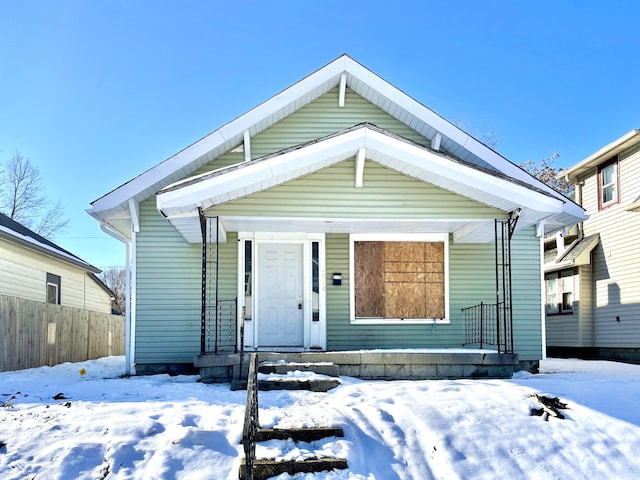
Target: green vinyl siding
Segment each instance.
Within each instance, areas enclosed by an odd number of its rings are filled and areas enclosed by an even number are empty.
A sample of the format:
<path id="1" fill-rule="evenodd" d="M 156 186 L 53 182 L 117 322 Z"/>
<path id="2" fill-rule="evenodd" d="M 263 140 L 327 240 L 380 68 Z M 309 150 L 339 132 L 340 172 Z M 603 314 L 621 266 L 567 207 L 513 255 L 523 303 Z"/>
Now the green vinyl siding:
<path id="1" fill-rule="evenodd" d="M 137 237 L 137 280 L 136 343 L 135 359 L 137 363 L 190 363 L 199 352 L 200 330 L 201 244 L 188 244 L 179 234 L 156 210 L 151 200 L 141 203 L 141 231 Z M 464 320 L 461 309 L 482 302 L 495 303 L 494 244 L 451 244 L 449 252 L 450 287 L 450 324 L 392 325 L 353 325 L 349 318 L 349 236 L 345 234 L 327 234 L 326 241 L 327 306 L 327 347 L 330 351 L 375 348 L 461 348 L 464 341 Z M 522 360 L 535 360 L 541 357 L 540 317 L 541 313 L 539 245 L 532 227 L 515 235 L 513 239 L 513 291 L 515 348 Z M 237 285 L 237 235 L 229 231 L 227 243 L 220 244 L 220 298 L 235 298 Z M 343 278 L 342 286 L 333 286 L 331 280 L 332 272 L 342 272 Z"/>
<path id="2" fill-rule="evenodd" d="M 154 198 L 140 204 L 140 231 L 137 235 L 136 306 L 136 334 L 135 363 L 191 363 L 200 350 L 201 286 L 201 245 L 188 243 L 156 210 Z M 237 243 L 235 234 L 229 234 L 227 243 L 220 245 L 220 258 L 221 298 L 236 298 Z"/>
<path id="3" fill-rule="evenodd" d="M 251 138 L 251 154 L 252 160 L 275 152 L 344 130 L 357 124 L 367 122 L 426 146 L 430 146 L 430 141 L 419 134 L 409 127 L 366 100 L 351 90 L 347 88 L 345 106 L 338 108 L 338 88 L 336 87 L 309 104 L 258 134 Z M 202 173 L 232 165 L 244 161 L 244 153 L 230 151 L 199 169 L 196 173 Z"/>
<path id="4" fill-rule="evenodd" d="M 426 146 L 430 146 L 430 142 L 405 124 L 396 119 L 351 90 L 347 87 L 344 107 L 338 107 L 338 101 L 339 89 L 336 87 L 301 109 L 278 122 L 251 139 L 251 148 L 252 158 L 257 158 L 292 146 L 311 141 L 348 128 L 360 123 L 367 122 Z"/>
<path id="5" fill-rule="evenodd" d="M 326 239 L 327 295 L 327 350 L 346 350 L 380 348 L 462 348 L 464 340 L 464 319 L 461 309 L 484 302 L 495 303 L 495 279 L 494 244 L 450 244 L 449 255 L 450 289 L 450 324 L 388 325 L 359 325 L 351 323 L 349 317 L 349 236 L 345 234 L 337 235 L 330 234 Z M 512 244 L 514 343 L 520 360 L 539 360 L 541 356 L 541 311 L 539 241 L 531 228 L 514 235 Z M 333 286 L 330 280 L 333 272 L 342 272 L 344 283 L 340 286 Z"/>
<path id="6" fill-rule="evenodd" d="M 438 187 L 415 179 L 371 161 L 365 161 L 364 178 L 364 188 L 354 188 L 355 160 L 349 159 L 335 165 L 281 185 L 210 209 L 207 213 L 218 215 L 235 215 L 333 218 L 446 219 L 457 218 L 472 219 L 503 217 L 500 211 Z"/>
<path id="7" fill-rule="evenodd" d="M 514 340 L 514 347 L 521 360 L 537 360 L 542 358 L 542 328 L 541 324 L 543 312 L 542 305 L 542 272 L 540 246 L 540 240 L 535 233 L 535 227 L 530 227 L 513 236 L 512 243 L 512 273 Z"/>

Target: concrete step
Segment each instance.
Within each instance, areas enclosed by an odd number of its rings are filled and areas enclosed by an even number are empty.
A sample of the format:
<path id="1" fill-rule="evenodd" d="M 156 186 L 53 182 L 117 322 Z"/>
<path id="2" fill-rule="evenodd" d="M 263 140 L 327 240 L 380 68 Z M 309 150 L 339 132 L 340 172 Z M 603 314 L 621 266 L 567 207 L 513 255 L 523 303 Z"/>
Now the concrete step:
<path id="1" fill-rule="evenodd" d="M 282 375 L 272 374 L 269 379 L 258 379 L 258 390 L 262 391 L 283 390 L 300 390 L 318 392 L 325 392 L 340 385 L 339 378 L 313 378 L 309 379 Z M 230 383 L 230 388 L 232 391 L 239 390 L 247 390 L 247 380 L 237 380 Z"/>
<path id="2" fill-rule="evenodd" d="M 298 473 L 310 473 L 326 471 L 337 469 L 347 469 L 348 465 L 347 460 L 343 458 L 329 457 L 321 457 L 302 460 L 288 460 L 256 459 L 254 463 L 253 480 L 264 480 L 286 473 L 290 475 L 294 475 Z M 244 458 L 240 466 L 239 478 L 243 480 L 247 478 L 245 461 Z"/>
<path id="3" fill-rule="evenodd" d="M 282 376 L 282 378 L 273 378 L 258 380 L 258 388 L 260 391 L 283 390 L 306 390 L 316 392 L 325 392 L 338 386 L 341 382 L 336 378 L 318 378 L 308 379 L 292 377 Z"/>
<path id="4" fill-rule="evenodd" d="M 307 362 L 303 363 L 295 362 L 263 362 L 258 365 L 258 372 L 268 374 L 284 374 L 295 371 L 309 372 L 336 377 L 338 377 L 340 373 L 340 366 L 329 362 Z"/>
<path id="5" fill-rule="evenodd" d="M 344 430 L 340 427 L 304 427 L 300 428 L 291 428 L 283 429 L 261 428 L 256 431 L 256 441 L 261 442 L 271 440 L 285 440 L 290 439 L 296 442 L 304 442 L 308 443 L 326 438 L 333 437 L 344 438 Z"/>

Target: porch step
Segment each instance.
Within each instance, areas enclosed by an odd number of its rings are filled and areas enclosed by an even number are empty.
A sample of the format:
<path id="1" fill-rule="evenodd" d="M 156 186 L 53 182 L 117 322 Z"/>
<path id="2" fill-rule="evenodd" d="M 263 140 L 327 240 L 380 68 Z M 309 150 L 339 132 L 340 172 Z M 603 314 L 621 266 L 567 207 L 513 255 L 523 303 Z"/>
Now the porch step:
<path id="1" fill-rule="evenodd" d="M 286 390 L 297 390 L 319 392 L 326 392 L 340 385 L 339 379 L 335 378 L 318 378 L 308 379 L 292 377 L 274 374 L 274 376 L 267 379 L 258 379 L 258 389 L 261 391 Z M 247 380 L 237 380 L 230 383 L 230 388 L 232 391 L 239 390 L 247 390 Z"/>
<path id="2" fill-rule="evenodd" d="M 256 459 L 254 463 L 253 480 L 264 480 L 286 473 L 290 475 L 295 475 L 298 473 L 313 473 L 338 469 L 348 469 L 347 459 L 343 458 L 327 457 L 320 457 L 301 460 L 285 460 L 263 459 Z M 240 466 L 239 479 L 244 480 L 247 478 L 245 461 L 244 458 Z"/>
<path id="3" fill-rule="evenodd" d="M 316 363 L 310 362 L 301 363 L 297 362 L 274 361 L 266 361 L 258 364 L 258 389 L 262 391 L 281 390 L 303 390 L 317 392 L 325 392 L 338 386 L 340 382 L 338 378 L 340 367 L 330 362 L 320 362 Z M 231 382 L 231 390 L 237 390 L 246 389 L 246 381 L 240 380 Z"/>
<path id="4" fill-rule="evenodd" d="M 309 443 L 326 438 L 333 437 L 344 438 L 344 430 L 340 427 L 305 427 L 301 428 L 289 428 L 285 429 L 261 428 L 256 431 L 256 441 L 260 442 L 272 440 L 285 440 L 290 439 L 296 442 L 304 442 Z"/>
<path id="5" fill-rule="evenodd" d="M 258 381 L 258 387 L 260 391 L 283 390 L 306 390 L 316 392 L 326 392 L 338 386 L 340 382 L 337 378 L 315 379 L 308 379 L 288 378 L 284 376 L 281 378 L 273 378 L 261 380 Z"/>
<path id="6" fill-rule="evenodd" d="M 339 385 L 339 366 L 328 362 L 319 362 L 315 363 L 311 362 L 289 362 L 282 360 L 278 361 L 267 361 L 261 362 L 258 366 L 259 377 L 258 378 L 258 386 L 259 390 L 307 390 L 315 392 L 325 392 Z"/>
<path id="7" fill-rule="evenodd" d="M 281 361 L 275 362 L 267 362 L 259 363 L 258 370 L 259 373 L 270 374 L 286 374 L 293 371 L 310 372 L 334 377 L 338 377 L 340 374 L 340 367 L 337 365 L 330 362 L 316 362 L 318 363 L 308 362 L 303 363 L 295 362 L 285 362 Z"/>

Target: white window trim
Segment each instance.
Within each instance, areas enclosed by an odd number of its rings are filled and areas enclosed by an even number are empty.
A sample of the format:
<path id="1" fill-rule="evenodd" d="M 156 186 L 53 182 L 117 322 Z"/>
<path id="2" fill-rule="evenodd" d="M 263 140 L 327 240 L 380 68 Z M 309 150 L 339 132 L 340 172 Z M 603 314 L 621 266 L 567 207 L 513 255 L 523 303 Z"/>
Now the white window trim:
<path id="1" fill-rule="evenodd" d="M 350 299 L 350 324 L 369 325 L 430 324 L 450 324 L 449 271 L 449 236 L 447 233 L 437 234 L 384 234 L 351 234 L 349 240 L 349 277 Z M 355 279 L 354 244 L 358 241 L 381 241 L 388 242 L 395 241 L 402 242 L 444 242 L 444 272 L 445 294 L 445 317 L 441 319 L 437 318 L 412 319 L 362 318 L 355 318 Z"/>
<path id="2" fill-rule="evenodd" d="M 47 303 L 54 304 L 60 304 L 60 292 L 59 287 L 57 283 L 49 282 L 47 282 L 47 300 L 46 298 Z M 54 287 L 55 289 L 56 302 L 49 302 L 49 298 L 48 291 L 49 287 Z"/>

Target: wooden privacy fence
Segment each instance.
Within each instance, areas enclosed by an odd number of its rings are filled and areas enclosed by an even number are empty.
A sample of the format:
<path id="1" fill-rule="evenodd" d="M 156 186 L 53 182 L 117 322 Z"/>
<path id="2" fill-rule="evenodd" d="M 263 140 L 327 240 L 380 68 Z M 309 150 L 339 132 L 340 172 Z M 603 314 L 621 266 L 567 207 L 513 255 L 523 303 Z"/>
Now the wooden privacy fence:
<path id="1" fill-rule="evenodd" d="M 9 296 L 0 295 L 0 372 L 30 368 L 47 365 L 51 366 L 66 362 L 76 362 L 114 355 L 125 355 L 125 317 L 77 308 L 51 304 Z"/>

